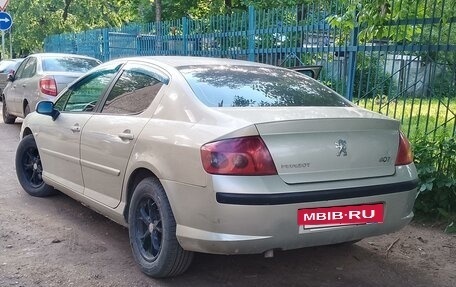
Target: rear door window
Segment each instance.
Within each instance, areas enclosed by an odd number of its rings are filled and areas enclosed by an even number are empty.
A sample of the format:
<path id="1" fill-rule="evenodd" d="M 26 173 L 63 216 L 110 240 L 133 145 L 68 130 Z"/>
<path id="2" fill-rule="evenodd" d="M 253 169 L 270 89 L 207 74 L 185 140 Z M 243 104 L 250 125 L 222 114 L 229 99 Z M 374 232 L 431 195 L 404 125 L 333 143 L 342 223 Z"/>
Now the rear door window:
<path id="1" fill-rule="evenodd" d="M 22 78 L 29 78 L 33 77 L 36 73 L 37 62 L 36 58 L 32 57 L 31 57 L 26 64 L 22 73 Z"/>
<path id="2" fill-rule="evenodd" d="M 114 85 L 109 94 L 102 109 L 102 113 L 115 114 L 137 114 L 143 112 L 152 102 L 161 89 L 163 85 L 167 82 L 165 77 L 150 69 L 137 64 L 127 64 L 121 76 Z"/>
<path id="3" fill-rule="evenodd" d="M 15 74 L 15 79 L 17 80 L 23 78 L 24 70 L 31 58 L 28 58 L 24 60 L 20 65 L 17 70 Z"/>

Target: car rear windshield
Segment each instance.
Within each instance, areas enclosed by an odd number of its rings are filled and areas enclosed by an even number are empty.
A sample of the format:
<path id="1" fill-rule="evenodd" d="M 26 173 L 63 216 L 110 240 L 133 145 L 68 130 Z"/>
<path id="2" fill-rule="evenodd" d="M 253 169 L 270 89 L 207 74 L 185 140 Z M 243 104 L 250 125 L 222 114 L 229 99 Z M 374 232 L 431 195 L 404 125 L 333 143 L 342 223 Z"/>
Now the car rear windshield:
<path id="1" fill-rule="evenodd" d="M 67 72 L 77 72 L 84 73 L 100 64 L 99 62 L 93 59 L 73 57 L 47 57 L 42 60 L 42 67 L 43 71 L 50 72 L 54 71 Z"/>
<path id="2" fill-rule="evenodd" d="M 209 107 L 253 107 L 276 106 L 330 106 L 343 107 L 352 106 L 350 102 L 345 99 L 332 90 L 312 79 L 299 73 L 289 70 L 271 67 L 245 66 L 240 65 L 236 66 L 183 66 L 178 68 L 189 84 L 199 100 Z"/>

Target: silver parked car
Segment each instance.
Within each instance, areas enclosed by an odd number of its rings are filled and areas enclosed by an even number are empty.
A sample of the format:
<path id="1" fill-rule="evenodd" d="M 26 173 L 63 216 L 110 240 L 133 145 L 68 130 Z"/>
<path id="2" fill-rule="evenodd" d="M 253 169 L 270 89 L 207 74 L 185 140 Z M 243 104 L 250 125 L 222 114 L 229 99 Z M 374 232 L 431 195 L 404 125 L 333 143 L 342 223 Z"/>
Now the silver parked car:
<path id="1" fill-rule="evenodd" d="M 195 252 L 222 254 L 266 253 L 269 257 L 275 251 L 356 241 L 366 237 L 393 232 L 407 225 L 413 217 L 412 210 L 417 193 L 417 175 L 409 142 L 400 132 L 398 121 L 357 107 L 320 83 L 295 71 L 256 63 L 235 60 L 191 57 L 143 57 L 115 60 L 99 66 L 62 91 L 55 102 L 44 101 L 37 104 L 37 112 L 27 116 L 23 123 L 16 158 L 17 176 L 25 191 L 34 196 L 49 196 L 56 188 L 115 221 L 128 227 L 133 256 L 143 272 L 154 277 L 166 277 L 180 274 L 187 269 Z"/>
<path id="2" fill-rule="evenodd" d="M 101 62 L 96 59 L 88 57 L 70 54 L 45 53 L 33 54 L 29 56 L 20 64 L 15 73 L 8 76 L 9 82 L 2 92 L 3 110 L 3 119 L 5 123 L 10 124 L 15 122 L 16 117 L 25 117 L 29 112 L 34 111 L 37 103 L 42 100 L 53 100 L 62 89 L 92 68 L 98 66 Z"/>

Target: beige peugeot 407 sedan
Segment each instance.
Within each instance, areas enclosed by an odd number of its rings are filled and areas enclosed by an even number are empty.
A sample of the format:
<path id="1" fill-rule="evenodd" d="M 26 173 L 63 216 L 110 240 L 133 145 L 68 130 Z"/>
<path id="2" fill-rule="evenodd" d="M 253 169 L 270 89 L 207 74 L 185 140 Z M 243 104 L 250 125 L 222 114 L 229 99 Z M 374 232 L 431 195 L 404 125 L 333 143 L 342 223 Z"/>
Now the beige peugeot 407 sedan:
<path id="1" fill-rule="evenodd" d="M 294 71 L 262 64 L 234 60 L 191 57 L 143 57 L 116 60 L 100 65 L 62 91 L 55 102 L 40 101 L 35 112 L 27 116 L 23 124 L 16 159 L 17 176 L 25 191 L 34 196 L 47 196 L 59 190 L 128 228 L 133 255 L 143 272 L 154 277 L 175 276 L 185 271 L 191 263 L 194 252 L 225 254 L 271 253 L 275 250 L 283 250 L 356 241 L 366 237 L 393 232 L 407 225 L 413 217 L 412 209 L 417 193 L 417 177 L 409 142 L 400 132 L 398 121 L 357 107 L 315 80 Z"/>

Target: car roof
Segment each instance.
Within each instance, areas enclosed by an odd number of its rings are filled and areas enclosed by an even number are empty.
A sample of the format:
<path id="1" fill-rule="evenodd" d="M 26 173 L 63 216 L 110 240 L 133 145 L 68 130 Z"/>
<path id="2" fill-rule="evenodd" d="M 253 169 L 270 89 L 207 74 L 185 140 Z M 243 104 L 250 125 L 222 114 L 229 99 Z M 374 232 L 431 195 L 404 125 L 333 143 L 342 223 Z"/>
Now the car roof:
<path id="1" fill-rule="evenodd" d="M 186 56 L 145 56 L 141 57 L 137 57 L 127 58 L 123 60 L 138 60 L 153 63 L 159 62 L 175 68 L 178 67 L 195 65 L 199 66 L 204 65 L 243 65 L 263 67 L 271 67 L 270 65 L 262 64 L 263 63 L 250 62 L 243 60 L 230 59 L 222 58 L 202 57 Z"/>
<path id="2" fill-rule="evenodd" d="M 9 62 L 13 63 L 14 61 L 14 63 L 24 60 L 24 58 L 16 58 L 12 59 L 4 59 L 0 61 L 1 62 Z"/>
<path id="3" fill-rule="evenodd" d="M 41 57 L 73 57 L 91 59 L 95 59 L 95 58 L 87 56 L 75 54 L 57 53 L 33 53 L 35 54 L 30 54 L 29 57 L 31 56 L 43 58 Z"/>

